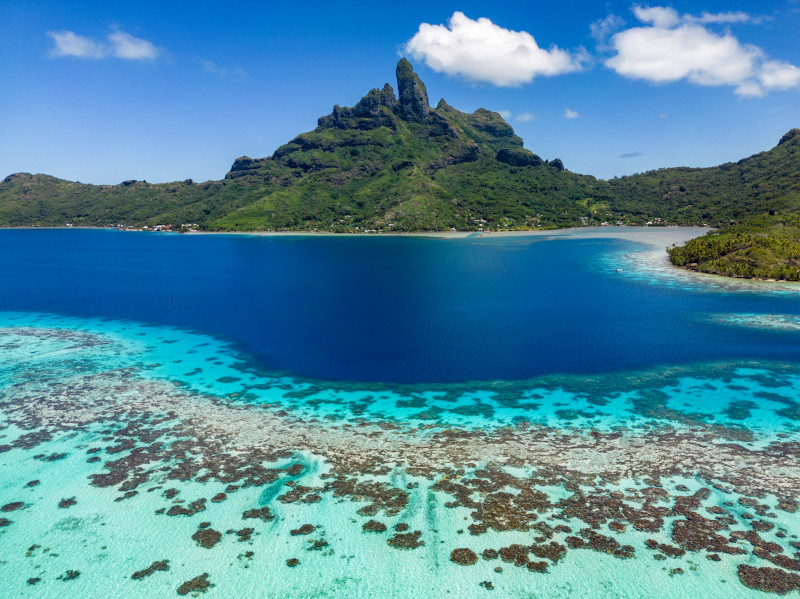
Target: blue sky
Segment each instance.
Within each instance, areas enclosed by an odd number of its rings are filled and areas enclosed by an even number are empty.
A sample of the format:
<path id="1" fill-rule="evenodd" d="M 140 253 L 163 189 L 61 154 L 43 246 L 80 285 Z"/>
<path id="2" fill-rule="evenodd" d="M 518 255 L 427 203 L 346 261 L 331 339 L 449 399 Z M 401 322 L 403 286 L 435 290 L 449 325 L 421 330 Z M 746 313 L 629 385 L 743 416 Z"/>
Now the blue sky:
<path id="1" fill-rule="evenodd" d="M 109 184 L 132 178 L 158 182 L 191 178 L 197 181 L 222 178 L 237 156 L 265 157 L 297 134 L 314 128 L 318 117 L 328 113 L 334 104 L 352 105 L 371 88 L 394 83 L 394 68 L 399 56 L 407 56 L 427 86 L 432 105 L 441 98 L 467 113 L 481 107 L 501 112 L 532 151 L 548 159 L 561 158 L 569 170 L 605 178 L 669 166 L 712 166 L 771 148 L 787 130 L 800 125 L 800 0 L 649 3 L 533 0 L 525 3 L 431 2 L 268 3 L 68 2 L 0 1 L 0 177 L 13 172 L 40 172 L 83 182 Z"/>

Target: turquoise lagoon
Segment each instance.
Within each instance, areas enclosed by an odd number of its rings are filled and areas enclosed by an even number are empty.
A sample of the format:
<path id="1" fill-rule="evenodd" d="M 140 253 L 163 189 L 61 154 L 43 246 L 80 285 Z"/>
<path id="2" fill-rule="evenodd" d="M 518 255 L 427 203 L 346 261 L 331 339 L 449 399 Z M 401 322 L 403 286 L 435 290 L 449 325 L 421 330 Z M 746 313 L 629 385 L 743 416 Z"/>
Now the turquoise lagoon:
<path id="1" fill-rule="evenodd" d="M 662 247 L 695 231 L 636 232 L 620 231 L 457 239 L 138 235 L 113 231 L 0 231 L 0 594 L 4 597 L 443 597 L 764 597 L 768 592 L 794 593 L 800 589 L 800 466 L 800 305 L 796 287 L 727 281 L 677 271 L 666 265 Z"/>

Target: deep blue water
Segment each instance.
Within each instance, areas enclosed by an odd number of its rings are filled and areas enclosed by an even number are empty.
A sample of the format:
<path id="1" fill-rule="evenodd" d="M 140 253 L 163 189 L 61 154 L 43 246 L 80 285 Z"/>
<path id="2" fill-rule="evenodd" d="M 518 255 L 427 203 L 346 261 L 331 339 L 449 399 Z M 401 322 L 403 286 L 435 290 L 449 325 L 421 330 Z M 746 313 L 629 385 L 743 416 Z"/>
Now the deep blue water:
<path id="1" fill-rule="evenodd" d="M 384 237 L 291 237 L 187 236 L 92 230 L 0 230 L 0 310 L 30 311 L 131 320 L 189 328 L 225 338 L 266 368 L 319 379 L 400 382 L 449 382 L 469 380 L 517 380 L 550 373 L 589 373 L 639 369 L 658 365 L 745 358 L 800 361 L 798 334 L 719 325 L 706 317 L 718 313 L 800 314 L 796 295 L 711 293 L 633 280 L 598 265 L 599 254 L 634 250 L 634 243 L 608 239 L 547 241 L 540 238 L 474 238 L 457 240 Z"/>

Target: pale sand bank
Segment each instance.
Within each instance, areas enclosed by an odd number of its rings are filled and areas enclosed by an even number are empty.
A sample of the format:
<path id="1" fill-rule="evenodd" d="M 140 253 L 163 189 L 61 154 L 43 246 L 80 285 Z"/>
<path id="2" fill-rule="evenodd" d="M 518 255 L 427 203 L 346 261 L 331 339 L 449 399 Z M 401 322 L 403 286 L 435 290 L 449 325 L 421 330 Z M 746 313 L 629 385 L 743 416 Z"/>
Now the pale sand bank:
<path id="1" fill-rule="evenodd" d="M 702 236 L 711 229 L 707 227 L 648 227 L 615 226 L 611 227 L 578 227 L 574 228 L 519 231 L 489 231 L 483 232 L 465 231 L 374 233 L 293 232 L 190 232 L 186 235 L 231 235 L 293 237 L 319 236 L 330 237 L 416 237 L 446 239 L 461 239 L 470 237 L 491 238 L 524 237 L 538 237 L 560 239 L 579 239 L 606 238 L 623 239 L 652 245 L 664 248 L 674 243 L 679 244 L 696 237 Z"/>
<path id="2" fill-rule="evenodd" d="M 522 231 L 502 231 L 485 233 L 480 236 L 495 237 L 501 237 L 534 236 L 558 239 L 592 239 L 601 238 L 622 239 L 665 248 L 674 244 L 682 244 L 689 240 L 705 234 L 712 229 L 708 227 L 648 227 L 615 226 L 611 227 L 580 227 L 565 229 Z"/>
<path id="3" fill-rule="evenodd" d="M 664 248 L 673 244 L 681 244 L 690 239 L 701 236 L 711 229 L 707 227 L 666 227 L 608 226 L 606 227 L 582 227 L 518 231 L 449 231 L 415 232 L 347 233 L 304 231 L 271 231 L 267 232 L 251 231 L 190 231 L 182 234 L 189 235 L 225 235 L 273 237 L 403 237 L 449 239 L 462 239 L 471 237 L 490 238 L 523 237 L 541 237 L 559 239 L 581 239 L 604 238 L 623 239 L 652 245 Z M 88 229 L 107 230 L 120 230 L 126 232 L 167 233 L 177 233 L 173 231 L 143 231 L 139 229 L 117 229 L 113 227 L 4 227 L 10 230 L 44 230 L 65 229 L 84 230 Z"/>

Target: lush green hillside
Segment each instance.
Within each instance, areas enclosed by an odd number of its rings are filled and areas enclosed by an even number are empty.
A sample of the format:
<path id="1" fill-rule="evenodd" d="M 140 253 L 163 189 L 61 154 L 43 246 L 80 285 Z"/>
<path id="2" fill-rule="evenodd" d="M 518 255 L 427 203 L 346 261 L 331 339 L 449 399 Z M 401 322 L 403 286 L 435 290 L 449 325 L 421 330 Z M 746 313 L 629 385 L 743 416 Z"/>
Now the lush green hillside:
<path id="1" fill-rule="evenodd" d="M 301 135 L 276 150 L 271 158 L 257 160 L 238 158 L 226 179 L 264 185 L 264 197 L 212 222 L 214 227 L 249 230 L 258 229 L 393 230 L 424 230 L 492 228 L 529 228 L 541 224 L 548 226 L 579 224 L 587 209 L 579 203 L 597 184 L 596 179 L 567 172 L 559 160 L 548 163 L 524 148 L 522 141 L 499 114 L 481 109 L 469 115 L 456 110 L 441 100 L 435 109 L 429 106 L 424 86 L 405 59 L 397 67 L 398 98 L 388 84 L 381 90 L 373 89 L 353 108 L 334 107 L 333 113 L 319 119 L 318 129 Z"/>
<path id="2" fill-rule="evenodd" d="M 224 180 L 196 184 L 189 181 L 155 185 L 131 181 L 112 186 L 83 185 L 43 175 L 15 174 L 0 182 L 0 226 L 121 225 L 198 224 L 201 228 L 221 230 L 268 230 L 389 231 L 507 229 L 572 226 L 619 222 L 627 224 L 696 224 L 725 225 L 768 210 L 790 213 L 800 207 L 800 130 L 790 131 L 774 149 L 737 162 L 706 169 L 673 168 L 607 181 L 569 172 L 558 159 L 547 162 L 523 147 L 522 141 L 499 114 L 481 109 L 469 115 L 452 108 L 443 100 L 431 108 L 424 85 L 404 58 L 397 65 L 397 95 L 390 85 L 372 90 L 353 107 L 335 106 L 331 114 L 320 118 L 316 130 L 301 134 L 265 158 L 238 157 Z"/>
<path id="3" fill-rule="evenodd" d="M 614 198 L 612 205 L 615 212 L 629 218 L 661 218 L 672 223 L 695 225 L 706 224 L 716 226 L 726 225 L 746 217 L 768 212 L 790 212 L 800 209 L 800 130 L 794 129 L 783 136 L 775 148 L 735 162 L 705 169 L 677 168 L 663 169 L 609 181 L 610 193 Z"/>
<path id="4" fill-rule="evenodd" d="M 799 281 L 800 277 L 800 216 L 796 215 L 764 215 L 748 218 L 740 223 L 710 232 L 704 236 L 691 240 L 682 246 L 668 249 L 669 258 L 674 264 L 697 271 L 734 277 Z"/>
<path id="5" fill-rule="evenodd" d="M 0 226 L 62 226 L 68 223 L 83 226 L 104 226 L 120 224 L 141 225 L 164 223 L 176 224 L 205 223 L 252 199 L 252 191 L 237 185 L 215 181 L 198 184 L 189 181 L 161 184 L 149 184 L 145 182 L 129 181 L 119 185 L 98 186 L 71 182 L 40 174 L 18 173 L 7 177 L 0 185 Z"/>

